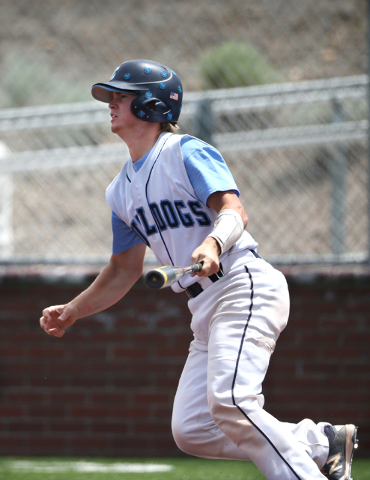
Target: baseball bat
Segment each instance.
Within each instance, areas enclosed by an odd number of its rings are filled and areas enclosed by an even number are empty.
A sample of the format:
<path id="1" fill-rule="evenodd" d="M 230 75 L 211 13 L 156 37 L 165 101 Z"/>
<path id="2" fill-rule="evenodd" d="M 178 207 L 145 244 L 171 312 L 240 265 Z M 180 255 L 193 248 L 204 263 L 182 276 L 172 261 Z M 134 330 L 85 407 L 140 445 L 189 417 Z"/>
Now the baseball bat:
<path id="1" fill-rule="evenodd" d="M 187 274 L 200 271 L 203 265 L 202 263 L 197 263 L 190 266 L 182 268 L 183 267 L 165 266 L 159 267 L 149 271 L 145 276 L 145 282 L 148 287 L 154 289 L 159 289 L 170 286 Z"/>

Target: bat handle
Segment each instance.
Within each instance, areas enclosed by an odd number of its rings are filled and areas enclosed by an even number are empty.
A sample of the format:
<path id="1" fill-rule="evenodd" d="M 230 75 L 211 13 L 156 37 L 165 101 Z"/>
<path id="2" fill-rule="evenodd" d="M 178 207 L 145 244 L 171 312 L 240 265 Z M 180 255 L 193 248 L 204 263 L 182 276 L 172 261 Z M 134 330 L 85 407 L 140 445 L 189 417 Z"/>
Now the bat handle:
<path id="1" fill-rule="evenodd" d="M 191 267 L 191 272 L 196 272 L 201 271 L 203 266 L 203 262 L 198 262 L 200 263 L 193 264 Z"/>

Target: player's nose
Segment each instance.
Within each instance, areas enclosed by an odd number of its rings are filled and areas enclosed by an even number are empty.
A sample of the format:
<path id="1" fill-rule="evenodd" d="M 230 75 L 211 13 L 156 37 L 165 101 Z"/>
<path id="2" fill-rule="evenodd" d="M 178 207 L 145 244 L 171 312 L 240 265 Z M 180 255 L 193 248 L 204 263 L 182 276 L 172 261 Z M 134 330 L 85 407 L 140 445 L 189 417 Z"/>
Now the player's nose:
<path id="1" fill-rule="evenodd" d="M 108 105 L 108 108 L 112 109 L 117 108 L 117 98 L 113 95 Z"/>

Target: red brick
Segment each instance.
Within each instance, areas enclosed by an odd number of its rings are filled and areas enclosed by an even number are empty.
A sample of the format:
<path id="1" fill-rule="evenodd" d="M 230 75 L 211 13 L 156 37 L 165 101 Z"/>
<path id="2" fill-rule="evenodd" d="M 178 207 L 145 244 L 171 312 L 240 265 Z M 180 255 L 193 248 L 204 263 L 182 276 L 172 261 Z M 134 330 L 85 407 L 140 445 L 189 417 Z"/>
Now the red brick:
<path id="1" fill-rule="evenodd" d="M 338 358 L 339 362 L 343 359 L 343 348 L 325 348 L 322 353 L 325 358 Z M 345 357 L 348 358 L 354 358 L 359 357 L 362 353 L 358 350 L 360 349 L 350 348 L 346 348 L 345 353 Z"/>
<path id="2" fill-rule="evenodd" d="M 15 450 L 11 450 L 15 452 L 26 443 L 25 439 L 14 436 L 7 435 L 6 437 L 0 437 L 0 451 L 10 452 L 9 451 L 9 449 L 13 449 Z"/>
<path id="3" fill-rule="evenodd" d="M 67 432 L 70 433 L 76 433 L 89 432 L 90 428 L 84 421 L 80 422 L 76 420 L 72 421 L 65 421 L 53 420 L 48 423 L 48 429 L 50 432 L 61 433 Z"/>
<path id="4" fill-rule="evenodd" d="M 13 421 L 9 422 L 7 428 L 9 432 L 28 433 L 36 433 L 36 432 L 40 433 L 44 431 L 44 424 L 39 422 L 31 421 L 32 422 L 26 420 L 22 421 Z"/>
<path id="5" fill-rule="evenodd" d="M 44 374 L 42 374 L 34 377 L 28 376 L 26 381 L 23 382 L 31 387 L 42 388 L 54 388 L 52 387 L 59 388 L 67 384 L 67 380 L 59 378 L 59 377 L 54 378 L 48 375 L 49 376 L 44 376 Z"/>
<path id="6" fill-rule="evenodd" d="M 100 434 L 117 434 L 121 435 L 123 434 L 127 434 L 129 429 L 127 425 L 123 423 L 99 423 L 99 424 L 95 422 L 95 423 L 92 424 L 90 428 L 92 432 Z"/>
<path id="7" fill-rule="evenodd" d="M 108 393 L 103 392 L 101 393 L 95 393 L 91 394 L 91 398 L 92 402 L 97 403 L 102 403 L 106 404 L 111 403 L 116 403 L 123 404 L 127 403 L 128 398 L 129 398 L 127 394 L 123 393 L 114 392 Z"/>
<path id="8" fill-rule="evenodd" d="M 31 357 L 49 357 L 53 359 L 57 358 L 56 357 L 60 358 L 65 356 L 66 349 L 61 347 L 44 347 L 40 348 L 30 348 L 27 354 Z"/>
<path id="9" fill-rule="evenodd" d="M 165 388 L 176 389 L 177 387 L 179 379 L 177 375 L 175 378 L 161 377 L 160 377 L 153 382 L 153 383 L 158 389 Z"/>
<path id="10" fill-rule="evenodd" d="M 58 408 L 51 406 L 27 406 L 27 415 L 34 418 L 38 417 L 42 419 L 47 418 L 64 418 L 67 412 L 67 408 L 59 406 Z"/>
<path id="11" fill-rule="evenodd" d="M 164 422 L 166 418 L 169 422 L 170 421 L 172 413 L 172 403 L 167 405 L 156 405 L 152 406 L 153 414 L 153 418 L 157 419 L 161 418 Z"/>
<path id="12" fill-rule="evenodd" d="M 45 394 L 34 392 L 31 390 L 26 391 L 16 392 L 9 392 L 5 395 L 6 401 L 14 405 L 27 403 L 28 405 L 32 403 L 38 403 L 44 402 L 46 397 Z M 3 403 L 4 397 L 1 399 L 1 403 Z"/>
<path id="13" fill-rule="evenodd" d="M 150 354 L 150 353 L 149 349 L 145 348 L 143 348 L 140 344 L 136 346 L 138 347 L 118 347 L 114 349 L 114 357 L 133 357 L 142 359 L 147 358 Z"/>
<path id="14" fill-rule="evenodd" d="M 42 435 L 35 437 L 35 436 L 28 438 L 28 442 L 27 443 L 31 445 L 33 444 L 37 445 L 38 448 L 46 448 L 50 450 L 50 449 L 54 449 L 54 451 L 64 446 L 65 442 L 66 441 L 62 438 L 55 436 L 41 436 Z"/>
<path id="15" fill-rule="evenodd" d="M 135 332 L 130 335 L 127 335 L 126 339 L 131 343 L 138 345 L 145 345 L 143 346 L 149 345 L 149 346 L 165 344 L 172 338 L 167 332 L 150 331 L 152 332 L 145 331 L 147 332 Z"/>
<path id="16" fill-rule="evenodd" d="M 155 383 L 152 379 L 148 379 L 148 376 L 143 376 L 145 375 L 139 376 L 134 374 L 131 376 L 123 376 L 120 378 L 115 377 L 112 383 L 114 387 L 121 388 L 126 388 L 131 389 L 134 391 L 143 386 L 151 385 Z"/>
<path id="17" fill-rule="evenodd" d="M 110 415 L 110 411 L 108 408 L 94 407 L 71 407 L 69 412 L 72 417 L 83 418 L 97 418 L 106 417 Z"/>
<path id="18" fill-rule="evenodd" d="M 23 385 L 28 383 L 26 382 L 25 382 L 24 378 L 20 377 L 16 377 L 11 375 L 8 375 L 0 374 L 0 381 L 1 387 L 3 391 L 7 388 L 20 387 L 25 386 Z"/>
<path id="19" fill-rule="evenodd" d="M 184 360 L 186 358 L 188 354 L 188 350 L 186 346 L 181 348 L 177 347 L 170 348 L 161 346 L 157 346 L 155 350 L 156 355 L 160 357 L 169 357 L 173 358 L 180 357 Z"/>
<path id="20" fill-rule="evenodd" d="M 96 333 L 92 332 L 91 335 L 89 332 L 89 341 L 93 344 L 102 344 L 102 345 L 110 343 L 118 344 L 118 345 L 123 343 L 127 341 L 128 337 L 126 331 L 120 332 L 115 327 L 114 332 L 104 332 Z M 84 341 L 85 337 L 81 335 L 80 337 L 80 341 Z M 78 335 L 77 333 L 77 338 L 79 338 Z"/>
<path id="21" fill-rule="evenodd" d="M 86 436 L 80 437 L 74 436 L 70 439 L 70 443 L 72 447 L 79 448 L 77 447 L 89 448 L 94 447 L 99 449 L 103 449 L 108 447 L 109 446 L 108 441 L 106 438 L 98 438 L 94 436 Z"/>
<path id="22" fill-rule="evenodd" d="M 111 408 L 110 413 L 112 418 L 117 418 L 121 420 L 124 419 L 138 419 L 136 418 L 144 419 L 149 418 L 150 414 L 149 409 L 144 407 L 140 406 L 129 407 L 123 406 L 120 408 Z"/>
<path id="23" fill-rule="evenodd" d="M 283 351 L 282 352 L 282 348 L 279 353 L 285 357 L 293 358 L 298 359 L 313 359 L 318 357 L 318 352 L 317 348 L 313 348 L 312 346 L 300 346 L 298 345 L 294 347 L 290 346 L 285 346 Z M 280 348 L 279 344 L 276 350 L 278 352 Z"/>
<path id="24" fill-rule="evenodd" d="M 11 347 L 1 347 L 0 350 L 0 356 L 3 360 L 6 357 L 22 357 L 26 355 L 26 353 L 23 347 L 17 347 L 13 346 Z"/>
<path id="25" fill-rule="evenodd" d="M 106 376 L 86 376 L 76 375 L 71 378 L 69 382 L 66 382 L 67 386 L 85 388 L 85 389 L 92 388 L 105 388 L 108 382 Z"/>
<path id="26" fill-rule="evenodd" d="M 134 428 L 135 433 L 142 434 L 153 434 L 168 433 L 171 431 L 171 427 L 169 422 L 143 423 L 136 422 Z"/>
<path id="27" fill-rule="evenodd" d="M 80 403 L 86 400 L 86 392 L 78 392 L 74 391 L 68 392 L 64 391 L 56 392 L 52 391 L 48 396 L 48 402 L 53 405 L 65 404 L 74 403 Z"/>
<path id="28" fill-rule="evenodd" d="M 345 374 L 349 376 L 353 376 L 357 377 L 362 376 L 368 381 L 369 369 L 369 363 L 367 362 L 362 362 L 364 363 L 354 364 L 347 364 L 343 366 Z"/>
<path id="29" fill-rule="evenodd" d="M 8 406 L 0 405 L 0 416 L 1 418 L 10 417 L 20 417 L 22 416 L 24 411 L 22 407 Z"/>
<path id="30" fill-rule="evenodd" d="M 347 331 L 344 336 L 344 340 L 345 344 L 355 345 L 360 348 L 362 347 L 362 348 L 366 347 L 368 352 L 369 352 L 370 339 L 370 330 L 368 331 L 364 331 L 360 330 L 354 332 L 353 330 L 351 331 Z"/>
<path id="31" fill-rule="evenodd" d="M 160 403 L 167 403 L 169 400 L 169 396 L 168 394 L 156 393 L 153 392 L 149 393 L 135 393 L 134 395 L 134 399 L 135 403 L 153 404 Z"/>
<path id="32" fill-rule="evenodd" d="M 105 358 L 107 355 L 107 348 L 103 347 L 88 347 L 80 348 L 82 347 L 77 345 L 73 347 L 72 348 L 69 344 L 68 349 L 68 351 L 69 355 L 73 358 L 77 358 L 79 359 L 81 357 L 90 359 L 91 358 Z"/>
<path id="33" fill-rule="evenodd" d="M 10 363 L 10 362 L 6 364 L 6 373 L 7 375 L 12 374 L 12 375 L 17 374 L 28 374 L 26 375 L 33 374 L 39 376 L 43 375 L 39 372 L 38 365 L 39 364 L 32 362 L 28 362 L 25 357 L 25 359 L 19 362 L 14 361 Z"/>

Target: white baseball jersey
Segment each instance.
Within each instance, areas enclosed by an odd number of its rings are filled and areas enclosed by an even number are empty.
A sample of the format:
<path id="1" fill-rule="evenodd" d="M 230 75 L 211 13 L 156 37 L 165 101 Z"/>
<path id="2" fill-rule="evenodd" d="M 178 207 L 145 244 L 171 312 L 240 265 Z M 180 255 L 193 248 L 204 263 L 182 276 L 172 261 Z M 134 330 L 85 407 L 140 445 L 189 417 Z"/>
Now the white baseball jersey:
<path id="1" fill-rule="evenodd" d="M 180 144 L 183 136 L 169 133 L 163 133 L 147 157 L 139 170 L 135 171 L 134 165 L 131 160 L 125 163 L 120 173 L 109 186 L 106 193 L 107 200 L 113 212 L 134 231 L 141 241 L 146 243 L 153 251 L 159 264 L 163 265 L 186 266 L 190 264 L 190 255 L 213 229 L 218 214 L 206 205 L 206 198 L 199 198 L 191 183 L 186 169 Z M 257 249 L 257 244 L 246 230 L 242 237 L 231 250 L 235 252 L 246 249 Z M 196 277 L 187 276 L 172 286 L 173 291 L 180 292 L 196 281 Z M 235 183 L 225 182 L 224 190 L 235 189 Z M 218 178 L 213 178 L 215 186 L 208 193 L 212 193 L 218 189 Z M 229 252 L 225 252 L 221 260 L 226 256 Z"/>

